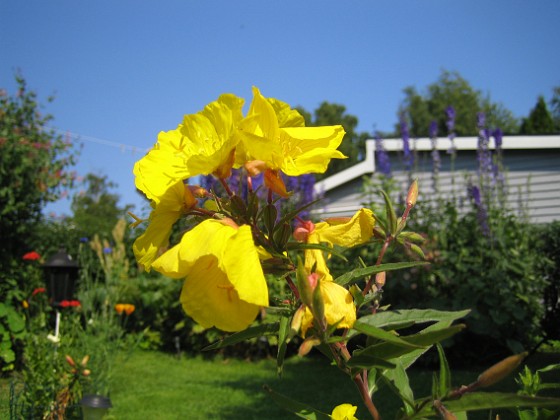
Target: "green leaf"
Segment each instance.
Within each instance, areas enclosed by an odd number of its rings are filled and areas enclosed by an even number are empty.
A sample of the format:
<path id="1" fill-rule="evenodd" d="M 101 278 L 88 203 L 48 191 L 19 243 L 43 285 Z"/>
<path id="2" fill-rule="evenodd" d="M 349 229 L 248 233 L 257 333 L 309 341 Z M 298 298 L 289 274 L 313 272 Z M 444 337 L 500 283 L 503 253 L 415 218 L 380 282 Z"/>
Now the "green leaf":
<path id="1" fill-rule="evenodd" d="M 293 413 L 297 416 L 301 418 L 313 420 L 331 420 L 331 416 L 313 408 L 307 405 L 294 400 L 284 395 L 272 390 L 271 388 L 265 385 L 263 388 L 267 391 L 272 398 L 278 405 L 284 409 Z"/>
<path id="2" fill-rule="evenodd" d="M 357 268 L 346 273 L 340 276 L 335 279 L 335 283 L 341 285 L 345 285 L 356 281 L 360 279 L 368 276 L 374 274 L 385 271 L 390 271 L 411 268 L 429 264 L 427 262 L 421 261 L 415 261 L 413 262 L 409 262 L 389 263 L 366 267 L 364 268 Z"/>
<path id="3" fill-rule="evenodd" d="M 454 335 L 464 329 L 464 325 L 460 324 L 445 328 L 439 329 L 407 336 L 401 338 L 411 344 L 424 347 L 430 346 Z M 355 357 L 362 355 L 373 355 L 379 358 L 387 360 L 402 356 L 417 349 L 407 348 L 402 346 L 398 346 L 392 343 L 385 342 L 372 345 L 360 350 L 354 352 Z"/>
<path id="4" fill-rule="evenodd" d="M 290 317 L 282 317 L 279 322 L 278 339 L 277 367 L 277 374 L 281 377 L 283 370 L 283 364 L 289 337 L 290 325 Z"/>
<path id="5" fill-rule="evenodd" d="M 279 325 L 279 321 L 274 323 L 267 323 L 254 326 L 247 329 L 231 335 L 204 348 L 203 351 L 214 350 L 223 348 L 240 342 L 249 339 L 266 335 L 273 335 L 278 333 Z"/>
<path id="6" fill-rule="evenodd" d="M 448 393 L 451 388 L 451 374 L 448 362 L 445 355 L 442 345 L 437 342 L 436 347 L 438 352 L 440 368 L 437 393 L 437 397 L 440 398 L 444 397 Z"/>
<path id="7" fill-rule="evenodd" d="M 386 342 L 389 342 L 401 346 L 411 348 L 417 348 L 422 347 L 410 343 L 402 339 L 398 336 L 393 333 L 384 330 L 375 326 L 365 323 L 363 323 L 359 320 L 354 323 L 353 329 L 357 331 Z"/>
<path id="8" fill-rule="evenodd" d="M 408 327 L 412 325 L 430 322 L 453 321 L 463 318 L 469 314 L 470 310 L 456 311 L 442 311 L 430 309 L 411 309 L 409 310 L 394 310 L 379 312 L 378 313 L 364 316 L 358 319 L 356 323 L 361 324 L 365 324 L 380 328 L 394 330 Z"/>
<path id="9" fill-rule="evenodd" d="M 350 367 L 361 370 L 366 369 L 368 370 L 373 368 L 390 369 L 394 369 L 396 366 L 396 364 L 387 360 L 377 357 L 371 354 L 362 354 L 351 357 L 346 364 Z"/>
<path id="10" fill-rule="evenodd" d="M 397 217 L 391 201 L 388 195 L 383 191 L 381 191 L 381 195 L 382 195 L 385 202 L 386 210 L 386 216 L 389 230 L 392 235 L 395 235 L 397 231 Z"/>
<path id="11" fill-rule="evenodd" d="M 560 408 L 560 398 L 538 397 L 533 397 L 522 395 L 505 393 L 491 392 L 474 392 L 465 394 L 460 399 L 443 401 L 447 409 L 453 412 L 483 410 L 502 408 L 518 408 L 523 407 L 546 408 Z"/>
<path id="12" fill-rule="evenodd" d="M 412 414 L 414 411 L 414 397 L 412 389 L 411 390 L 409 379 L 405 369 L 400 361 L 393 370 L 384 373 L 385 378 L 391 382 L 394 386 L 394 390 L 403 402 L 405 407 L 405 412 L 408 414 Z"/>
<path id="13" fill-rule="evenodd" d="M 322 199 L 316 199 L 299 208 L 296 209 L 284 215 L 278 222 L 278 224 L 281 224 L 286 222 L 289 223 L 300 213 L 305 210 L 309 208 L 321 200 Z"/>

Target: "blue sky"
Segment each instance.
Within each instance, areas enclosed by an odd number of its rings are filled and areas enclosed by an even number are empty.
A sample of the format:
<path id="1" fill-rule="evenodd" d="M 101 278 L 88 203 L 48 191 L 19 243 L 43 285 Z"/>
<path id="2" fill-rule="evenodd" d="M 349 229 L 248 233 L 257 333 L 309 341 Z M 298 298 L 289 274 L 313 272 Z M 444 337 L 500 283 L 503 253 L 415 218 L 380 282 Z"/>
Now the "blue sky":
<path id="1" fill-rule="evenodd" d="M 175 128 L 185 114 L 196 112 L 227 91 L 251 100 L 251 86 L 258 86 L 263 94 L 312 111 L 324 100 L 345 105 L 348 113 L 359 117 L 359 131 L 392 130 L 403 88 L 414 84 L 420 91 L 437 79 L 443 69 L 457 71 L 474 86 L 508 108 L 518 117 L 526 116 L 541 94 L 548 100 L 554 86 L 560 85 L 560 2 L 556 0 L 525 1 L 513 0 L 454 0 L 334 1 L 326 0 L 180 1 L 36 0 L 18 1 L 0 0 L 0 86 L 13 93 L 15 70 L 19 70 L 42 100 L 53 93 L 57 98 L 44 109 L 56 117 L 52 125 L 64 132 L 78 134 L 84 146 L 76 169 L 82 176 L 89 172 L 104 174 L 117 184 L 122 203 L 142 204 L 134 189 L 132 166 L 156 140 L 158 132 Z M 69 199 L 48 206 L 47 212 L 69 213 Z"/>

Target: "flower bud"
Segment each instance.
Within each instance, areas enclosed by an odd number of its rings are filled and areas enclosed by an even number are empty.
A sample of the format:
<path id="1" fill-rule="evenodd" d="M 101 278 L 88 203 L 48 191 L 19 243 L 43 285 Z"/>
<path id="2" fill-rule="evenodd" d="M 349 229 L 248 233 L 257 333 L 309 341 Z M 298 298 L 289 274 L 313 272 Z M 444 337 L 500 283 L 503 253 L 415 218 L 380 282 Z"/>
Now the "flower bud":
<path id="1" fill-rule="evenodd" d="M 315 319 L 321 326 L 326 328 L 325 313 L 325 305 L 321 291 L 321 287 L 320 286 L 321 280 L 317 279 L 315 287 L 313 290 L 313 306 L 312 311 Z M 318 326 L 317 324 L 314 325 Z"/>
<path id="2" fill-rule="evenodd" d="M 528 352 L 524 352 L 519 354 L 510 356 L 497 363 L 479 375 L 478 380 L 474 383 L 479 387 L 488 387 L 500 381 L 515 370 L 525 358 L 528 354 Z"/>
<path id="3" fill-rule="evenodd" d="M 294 336 L 300 332 L 301 328 L 303 317 L 305 313 L 305 305 L 301 305 L 294 314 L 292 320 L 290 328 L 290 336 Z"/>
<path id="4" fill-rule="evenodd" d="M 312 336 L 305 339 L 300 346 L 298 350 L 298 356 L 302 357 L 308 354 L 315 345 L 319 345 L 321 343 L 319 339 L 316 337 Z"/>
<path id="5" fill-rule="evenodd" d="M 73 359 L 70 355 L 66 355 L 65 358 L 67 362 L 70 366 L 75 367 L 76 364 L 75 363 Z"/>
<path id="6" fill-rule="evenodd" d="M 88 376 L 91 374 L 91 370 L 89 369 L 85 369 L 82 371 L 82 375 L 87 377 Z"/>
<path id="7" fill-rule="evenodd" d="M 83 367 L 85 367 L 87 364 L 90 358 L 90 357 L 91 356 L 87 355 L 85 356 L 84 356 L 80 364 Z"/>
<path id="8" fill-rule="evenodd" d="M 418 194 L 418 181 L 416 178 L 411 185 L 410 187 L 407 195 L 406 202 L 407 207 L 411 207 L 415 205 L 417 200 Z"/>
<path id="9" fill-rule="evenodd" d="M 300 242 L 307 242 L 308 240 L 309 234 L 313 232 L 315 230 L 315 226 L 313 222 L 309 221 L 305 221 L 301 223 L 300 223 L 296 229 L 295 229 L 293 234 L 294 238 L 295 239 Z"/>
<path id="10" fill-rule="evenodd" d="M 384 271 L 376 274 L 375 281 L 376 286 L 380 289 L 385 285 L 386 277 L 386 272 Z"/>

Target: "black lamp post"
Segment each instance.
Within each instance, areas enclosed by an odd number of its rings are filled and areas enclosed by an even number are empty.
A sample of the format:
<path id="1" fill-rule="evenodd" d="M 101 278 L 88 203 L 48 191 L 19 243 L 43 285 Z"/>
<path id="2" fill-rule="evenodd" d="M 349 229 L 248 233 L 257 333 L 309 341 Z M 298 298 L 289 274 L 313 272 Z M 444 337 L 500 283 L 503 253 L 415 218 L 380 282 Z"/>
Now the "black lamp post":
<path id="1" fill-rule="evenodd" d="M 78 277 L 79 266 L 66 252 L 63 248 L 42 265 L 45 273 L 46 279 L 47 293 L 54 307 L 60 307 L 62 301 L 72 301 L 74 296 L 75 284 Z"/>

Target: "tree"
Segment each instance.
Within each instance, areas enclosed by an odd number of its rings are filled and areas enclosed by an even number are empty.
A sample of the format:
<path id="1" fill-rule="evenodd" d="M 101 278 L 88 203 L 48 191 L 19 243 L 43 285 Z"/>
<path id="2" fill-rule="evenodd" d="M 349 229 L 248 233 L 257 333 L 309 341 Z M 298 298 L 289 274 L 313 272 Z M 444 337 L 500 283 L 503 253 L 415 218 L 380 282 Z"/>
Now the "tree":
<path id="1" fill-rule="evenodd" d="M 519 134 L 549 134 L 554 133 L 554 123 L 543 96 L 539 96 L 536 105 L 531 111 L 528 117 L 523 119 Z"/>
<path id="2" fill-rule="evenodd" d="M 370 136 L 366 133 L 358 133 L 355 131 L 358 124 L 358 119 L 355 115 L 346 114 L 346 107 L 342 105 L 324 101 L 320 105 L 314 112 L 312 120 L 311 114 L 302 108 L 297 108 L 304 118 L 307 126 L 342 125 L 346 133 L 339 149 L 348 159 L 332 159 L 327 170 L 324 174 L 318 174 L 317 179 L 324 178 L 340 171 L 357 163 L 362 159 L 365 152 L 365 140 Z"/>
<path id="3" fill-rule="evenodd" d="M 42 115 L 36 94 L 28 90 L 24 78 L 16 74 L 18 92 L 14 95 L 10 95 L 4 90 L 0 88 L 0 238 L 0 271 L 3 264 L 18 259 L 34 246 L 35 228 L 41 217 L 41 211 L 45 204 L 57 200 L 73 185 L 74 175 L 66 170 L 74 164 L 75 154 L 71 145 L 49 128 L 48 124 L 52 119 L 52 115 Z"/>
<path id="4" fill-rule="evenodd" d="M 455 125 L 455 134 L 459 136 L 468 136 L 477 135 L 476 114 L 481 111 L 485 113 L 488 127 L 500 127 L 504 133 L 516 133 L 518 129 L 518 122 L 511 112 L 501 104 L 492 102 L 489 95 L 485 96 L 479 91 L 474 89 L 459 73 L 444 70 L 437 81 L 428 86 L 425 94 L 420 94 L 415 87 L 409 86 L 403 90 L 405 97 L 399 107 L 398 116 L 404 115 L 405 120 L 410 124 L 410 135 L 416 137 L 429 137 L 429 128 L 432 121 L 437 121 L 439 133 L 447 133 L 446 123 L 447 119 L 445 111 L 447 107 L 453 106 L 456 112 Z M 395 132 L 400 133 L 400 128 L 397 123 Z"/>
<path id="5" fill-rule="evenodd" d="M 107 176 L 100 176 L 90 173 L 85 176 L 83 183 L 85 189 L 73 196 L 71 208 L 73 212 L 72 220 L 76 230 L 82 237 L 92 238 L 96 234 L 103 238 L 110 238 L 111 232 L 120 217 L 124 217 L 128 207 L 122 208 L 118 206 L 119 195 L 110 191 L 116 184 L 108 180 Z"/>

